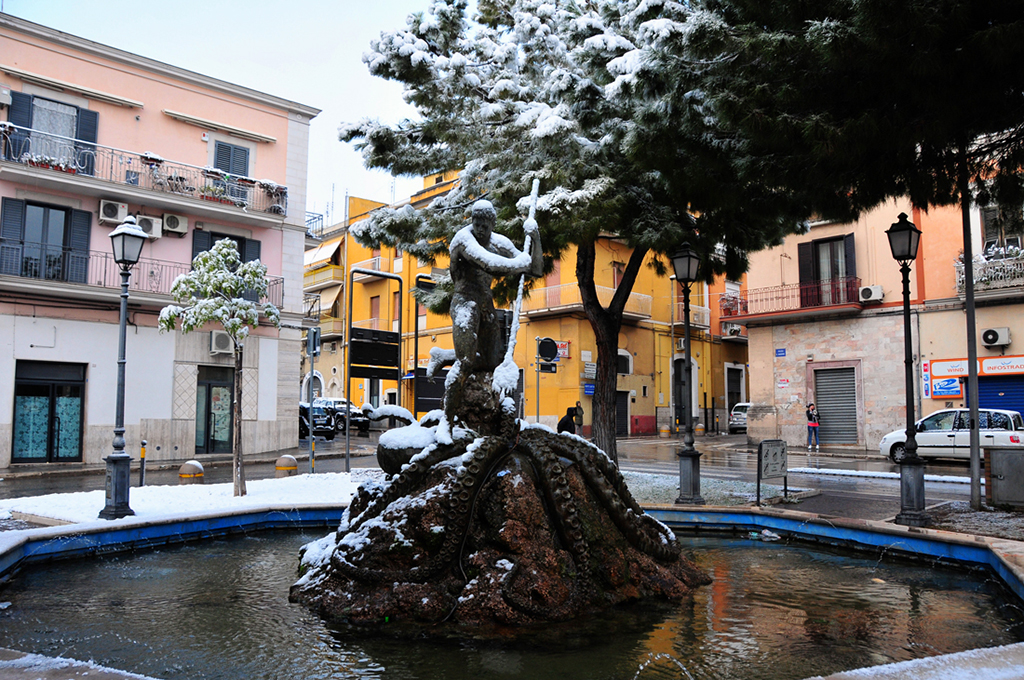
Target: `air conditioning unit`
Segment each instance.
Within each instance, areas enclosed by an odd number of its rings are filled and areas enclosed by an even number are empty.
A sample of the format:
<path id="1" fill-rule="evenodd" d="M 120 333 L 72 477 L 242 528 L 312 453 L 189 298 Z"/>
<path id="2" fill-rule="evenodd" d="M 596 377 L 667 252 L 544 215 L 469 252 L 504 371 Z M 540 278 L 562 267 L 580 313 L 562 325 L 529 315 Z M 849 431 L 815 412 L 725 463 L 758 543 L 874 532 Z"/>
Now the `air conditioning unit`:
<path id="1" fill-rule="evenodd" d="M 859 298 L 861 302 L 878 302 L 882 300 L 885 295 L 881 286 L 875 285 L 873 286 L 864 286 L 859 289 Z"/>
<path id="2" fill-rule="evenodd" d="M 183 237 L 187 233 L 188 219 L 186 216 L 165 213 L 163 216 L 163 229 L 164 233 L 173 233 Z"/>
<path id="3" fill-rule="evenodd" d="M 219 330 L 215 330 L 211 332 L 210 345 L 210 354 L 234 354 L 234 344 L 231 337 L 227 332 Z"/>
<path id="4" fill-rule="evenodd" d="M 148 235 L 150 239 L 156 239 L 162 237 L 162 219 L 150 216 L 136 215 L 136 224 Z"/>
<path id="5" fill-rule="evenodd" d="M 740 336 L 742 333 L 742 327 L 740 324 L 730 323 L 725 323 L 723 329 L 724 333 L 722 334 L 729 336 Z"/>
<path id="6" fill-rule="evenodd" d="M 128 215 L 128 205 L 124 203 L 120 203 L 101 199 L 99 209 L 99 222 L 109 224 L 119 224 L 123 222 Z"/>
<path id="7" fill-rule="evenodd" d="M 982 343 L 987 347 L 1011 345 L 1010 329 L 1006 327 L 1000 328 L 994 328 L 984 329 L 981 334 Z"/>

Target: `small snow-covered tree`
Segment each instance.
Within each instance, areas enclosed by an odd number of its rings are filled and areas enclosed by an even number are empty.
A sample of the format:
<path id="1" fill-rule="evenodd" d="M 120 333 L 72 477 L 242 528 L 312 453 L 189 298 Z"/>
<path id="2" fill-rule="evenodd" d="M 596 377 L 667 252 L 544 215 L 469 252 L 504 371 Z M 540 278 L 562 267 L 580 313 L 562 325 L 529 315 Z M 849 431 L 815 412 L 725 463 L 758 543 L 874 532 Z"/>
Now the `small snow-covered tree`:
<path id="1" fill-rule="evenodd" d="M 223 239 L 216 242 L 211 249 L 195 256 L 192 271 L 177 278 L 172 285 L 171 295 L 178 304 L 163 308 L 159 317 L 160 331 L 174 331 L 179 322 L 182 333 L 188 333 L 211 324 L 219 325 L 232 339 L 234 346 L 233 422 L 232 447 L 234 496 L 247 495 L 242 457 L 242 438 L 241 417 L 243 349 L 251 327 L 258 325 L 261 312 L 269 323 L 280 329 L 280 312 L 269 300 L 261 305 L 253 301 L 265 299 L 268 290 L 267 267 L 258 260 L 242 262 L 235 242 L 230 239 Z"/>

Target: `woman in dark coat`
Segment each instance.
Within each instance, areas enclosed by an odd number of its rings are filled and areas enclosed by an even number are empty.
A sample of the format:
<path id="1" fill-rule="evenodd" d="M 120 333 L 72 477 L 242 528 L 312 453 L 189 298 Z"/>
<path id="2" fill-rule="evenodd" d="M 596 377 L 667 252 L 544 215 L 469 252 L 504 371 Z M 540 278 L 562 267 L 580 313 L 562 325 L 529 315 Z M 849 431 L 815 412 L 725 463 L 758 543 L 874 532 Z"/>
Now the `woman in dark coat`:
<path id="1" fill-rule="evenodd" d="M 576 411 L 575 407 L 569 407 L 565 415 L 558 421 L 557 428 L 557 433 L 575 433 L 575 425 L 574 418 Z"/>

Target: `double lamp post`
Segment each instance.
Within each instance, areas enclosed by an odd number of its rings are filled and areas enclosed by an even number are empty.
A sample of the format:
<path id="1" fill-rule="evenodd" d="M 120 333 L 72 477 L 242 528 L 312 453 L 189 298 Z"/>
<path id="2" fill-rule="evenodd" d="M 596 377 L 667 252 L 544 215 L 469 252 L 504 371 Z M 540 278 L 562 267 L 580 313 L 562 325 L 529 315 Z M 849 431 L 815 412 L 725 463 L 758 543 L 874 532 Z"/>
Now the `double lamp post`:
<path id="1" fill-rule="evenodd" d="M 120 267 L 121 283 L 119 329 L 118 373 L 113 451 L 106 459 L 106 504 L 98 517 L 105 519 L 114 519 L 135 514 L 129 505 L 130 471 L 131 455 L 125 452 L 124 422 L 125 367 L 126 329 L 128 288 L 131 268 L 139 261 L 143 245 L 148 239 L 148 235 L 136 225 L 134 217 L 130 216 L 110 234 L 112 244 L 114 260 Z"/>

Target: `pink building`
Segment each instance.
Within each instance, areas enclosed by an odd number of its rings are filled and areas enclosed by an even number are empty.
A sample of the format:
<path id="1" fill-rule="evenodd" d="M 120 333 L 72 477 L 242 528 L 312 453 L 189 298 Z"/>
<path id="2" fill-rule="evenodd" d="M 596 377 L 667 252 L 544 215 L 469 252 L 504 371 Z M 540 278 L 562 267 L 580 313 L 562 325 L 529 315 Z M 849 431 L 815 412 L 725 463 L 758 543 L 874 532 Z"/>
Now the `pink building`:
<path id="1" fill-rule="evenodd" d="M 175 278 L 190 268 L 191 259 L 221 237 L 235 239 L 244 259 L 262 259 L 271 278 L 269 297 L 282 311 L 282 320 L 297 326 L 302 318 L 302 274 L 309 123 L 319 110 L 0 14 L 0 441 L 0 469 L 23 463 L 99 463 L 111 450 L 116 395 L 119 274 L 111 254 L 109 231 L 131 214 L 151 236 L 130 279 L 125 420 L 127 451 L 137 457 L 141 440 L 147 440 L 149 460 L 179 460 L 230 451 L 232 359 L 213 332 L 159 333 L 156 322 Z M 297 435 L 300 331 L 261 326 L 246 345 L 242 410 L 244 450 L 247 454 L 295 446 Z"/>

